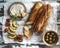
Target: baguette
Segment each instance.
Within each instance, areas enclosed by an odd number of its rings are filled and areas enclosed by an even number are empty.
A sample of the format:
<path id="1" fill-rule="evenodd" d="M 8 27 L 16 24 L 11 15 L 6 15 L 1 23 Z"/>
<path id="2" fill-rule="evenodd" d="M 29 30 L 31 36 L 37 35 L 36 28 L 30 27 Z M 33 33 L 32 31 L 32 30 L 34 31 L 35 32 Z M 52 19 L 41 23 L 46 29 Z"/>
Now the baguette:
<path id="1" fill-rule="evenodd" d="M 45 29 L 48 24 L 49 19 L 52 13 L 52 8 L 48 3 L 45 7 L 44 5 L 44 9 L 42 10 L 44 10 L 40 16 L 39 17 L 38 19 L 37 17 L 38 21 L 37 19 L 34 26 L 36 26 L 34 28 L 34 32 L 35 30 L 37 34 L 41 34 L 44 29 Z"/>
<path id="2" fill-rule="evenodd" d="M 47 16 L 46 20 L 43 25 L 40 31 L 37 32 L 39 33 L 43 33 L 43 32 L 46 28 L 47 24 L 48 25 L 50 17 L 51 17 L 53 10 L 53 9 L 48 3 L 48 7 L 49 9 L 47 13 L 48 18 Z"/>
<path id="3" fill-rule="evenodd" d="M 32 9 L 28 19 L 26 23 L 27 25 L 32 24 L 34 23 L 35 19 L 37 16 L 39 10 L 42 5 L 40 2 L 37 2 Z"/>
<path id="4" fill-rule="evenodd" d="M 32 26 L 32 28 L 35 32 L 35 27 L 37 26 L 35 26 L 37 22 L 39 17 L 44 14 L 41 13 L 44 13 L 44 6 L 46 5 L 42 5 L 42 7 L 40 8 L 36 18 Z"/>
<path id="5" fill-rule="evenodd" d="M 40 30 L 40 29 L 42 26 L 43 25 L 45 16 L 44 17 L 46 10 L 46 6 L 48 5 L 43 5 L 43 11 L 40 13 L 39 11 L 37 19 L 35 22 L 35 25 L 34 23 L 32 27 L 34 31 L 36 31 Z"/>

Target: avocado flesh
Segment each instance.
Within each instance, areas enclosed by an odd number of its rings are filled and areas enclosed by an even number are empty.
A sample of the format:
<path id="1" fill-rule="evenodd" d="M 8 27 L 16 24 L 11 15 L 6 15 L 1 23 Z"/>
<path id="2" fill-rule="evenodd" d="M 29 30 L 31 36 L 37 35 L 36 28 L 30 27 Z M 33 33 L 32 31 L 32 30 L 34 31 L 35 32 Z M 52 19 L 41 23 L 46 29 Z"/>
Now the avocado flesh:
<path id="1" fill-rule="evenodd" d="M 10 26 L 9 29 L 11 32 L 16 32 L 16 30 L 13 30 Z"/>
<path id="2" fill-rule="evenodd" d="M 8 36 L 8 38 L 13 39 L 17 36 L 16 35 L 14 36 Z"/>
<path id="3" fill-rule="evenodd" d="M 12 23 L 13 27 L 18 28 L 18 24 L 15 22 Z"/>
<path id="4" fill-rule="evenodd" d="M 16 37 L 16 34 L 12 34 L 8 33 L 8 38 L 11 38 L 12 39 Z"/>
<path id="5" fill-rule="evenodd" d="M 14 30 L 18 29 L 14 27 L 13 28 L 12 22 L 10 22 L 10 27 Z"/>
<path id="6" fill-rule="evenodd" d="M 17 34 L 13 32 L 8 32 L 8 34 L 15 35 Z"/>
<path id="7" fill-rule="evenodd" d="M 10 32 L 7 34 L 11 36 L 17 35 L 14 33 L 14 34 Z"/>
<path id="8" fill-rule="evenodd" d="M 17 22 L 10 22 L 9 30 L 8 34 L 8 38 L 13 39 L 16 37 L 16 32 L 15 34 L 17 27 L 18 29 L 18 24 L 15 23 Z"/>

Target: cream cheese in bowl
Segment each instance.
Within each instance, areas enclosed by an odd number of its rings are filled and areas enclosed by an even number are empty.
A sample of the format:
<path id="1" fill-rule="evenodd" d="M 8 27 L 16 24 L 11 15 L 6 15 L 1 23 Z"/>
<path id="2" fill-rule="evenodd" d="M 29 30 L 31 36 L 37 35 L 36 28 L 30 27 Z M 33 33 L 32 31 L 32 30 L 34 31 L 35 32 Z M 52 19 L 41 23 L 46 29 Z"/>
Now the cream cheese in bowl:
<path id="1" fill-rule="evenodd" d="M 19 18 L 27 16 L 26 15 L 26 8 L 24 4 L 19 2 L 16 2 L 14 3 L 10 6 L 8 12 L 9 10 L 9 15 L 12 16 L 14 16 L 15 18 L 19 17 L 17 18 L 21 17 Z"/>

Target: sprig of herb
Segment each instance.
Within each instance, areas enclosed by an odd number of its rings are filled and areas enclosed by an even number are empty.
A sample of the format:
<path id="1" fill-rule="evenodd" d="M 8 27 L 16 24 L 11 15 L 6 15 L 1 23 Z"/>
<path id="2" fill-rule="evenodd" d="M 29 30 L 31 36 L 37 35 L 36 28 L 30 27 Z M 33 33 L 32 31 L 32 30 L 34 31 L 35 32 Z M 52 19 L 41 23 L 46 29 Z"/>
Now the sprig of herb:
<path id="1" fill-rule="evenodd" d="M 23 18 L 21 16 L 17 16 L 16 14 L 11 16 L 12 18 L 12 20 L 19 19 Z"/>

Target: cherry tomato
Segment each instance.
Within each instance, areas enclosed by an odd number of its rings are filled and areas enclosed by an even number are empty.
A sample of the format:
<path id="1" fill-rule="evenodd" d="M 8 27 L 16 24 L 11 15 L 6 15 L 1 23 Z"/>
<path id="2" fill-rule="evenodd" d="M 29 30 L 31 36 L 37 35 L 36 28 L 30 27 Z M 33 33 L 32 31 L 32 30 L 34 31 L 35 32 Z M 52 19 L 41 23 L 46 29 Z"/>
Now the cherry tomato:
<path id="1" fill-rule="evenodd" d="M 17 35 L 14 40 L 19 41 L 17 42 L 22 42 L 23 41 L 22 36 L 23 35 Z"/>
<path id="2" fill-rule="evenodd" d="M 10 26 L 10 22 L 6 22 L 6 26 Z"/>
<path id="3" fill-rule="evenodd" d="M 6 22 L 10 22 L 10 19 L 6 19 Z"/>
<path id="4" fill-rule="evenodd" d="M 10 24 L 10 19 L 6 19 L 6 24 L 4 25 L 9 26 Z"/>
<path id="5" fill-rule="evenodd" d="M 8 32 L 8 28 L 6 28 L 5 27 L 4 32 Z"/>
<path id="6" fill-rule="evenodd" d="M 17 41 L 21 42 L 24 41 L 22 40 L 24 39 L 21 39 Z"/>
<path id="7" fill-rule="evenodd" d="M 17 38 L 22 38 L 22 35 L 18 35 Z"/>

